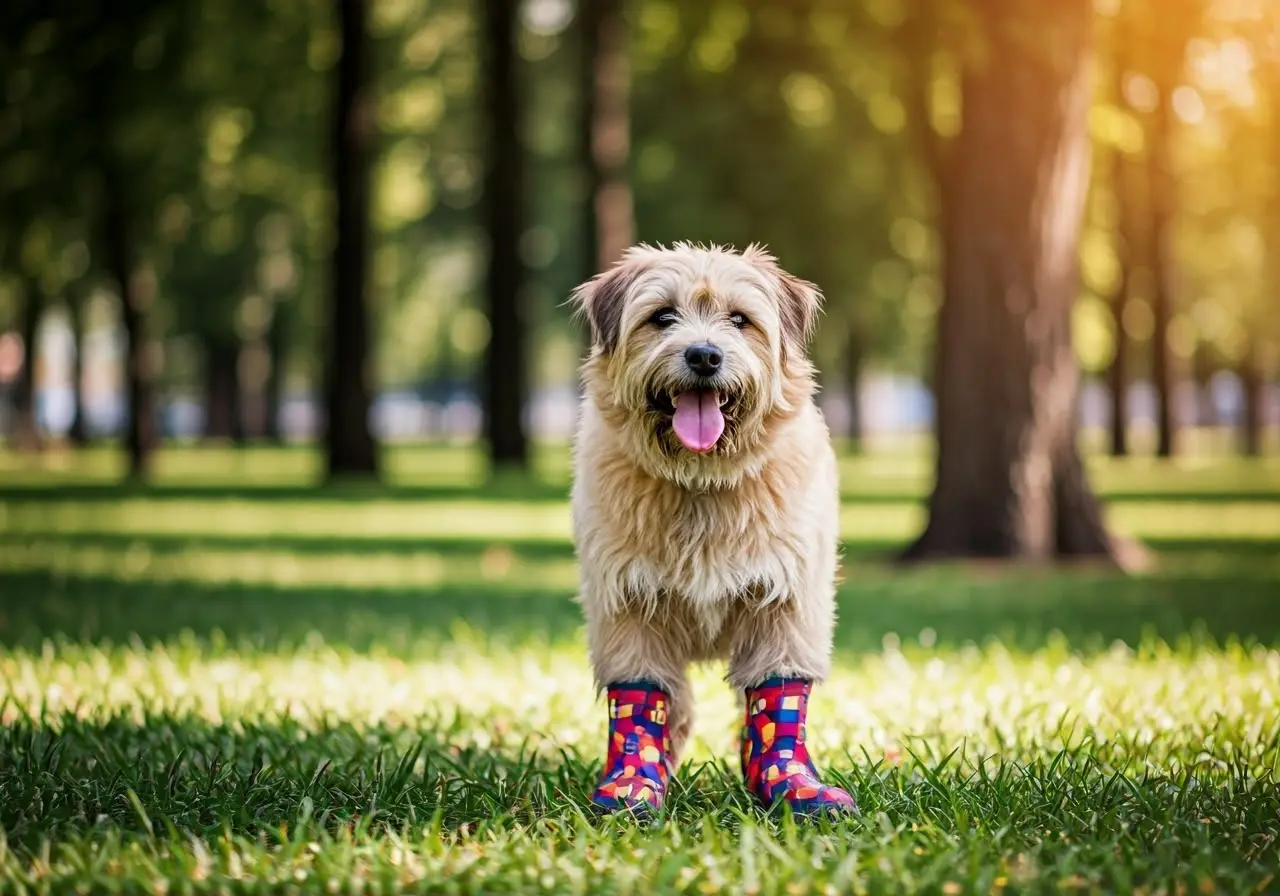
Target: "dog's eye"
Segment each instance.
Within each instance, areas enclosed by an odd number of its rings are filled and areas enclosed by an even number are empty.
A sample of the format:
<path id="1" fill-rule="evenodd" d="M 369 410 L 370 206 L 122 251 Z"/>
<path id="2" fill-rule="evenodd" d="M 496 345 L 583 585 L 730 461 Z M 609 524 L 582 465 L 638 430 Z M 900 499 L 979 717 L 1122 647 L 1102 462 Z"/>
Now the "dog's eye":
<path id="1" fill-rule="evenodd" d="M 666 328 L 672 326 L 677 322 L 678 316 L 674 309 L 670 308 L 663 308 L 651 316 L 650 322 L 661 328 Z"/>
<path id="2" fill-rule="evenodd" d="M 745 315 L 741 313 L 736 312 L 730 315 L 729 320 L 736 328 L 741 329 L 745 328 L 749 322 Z"/>

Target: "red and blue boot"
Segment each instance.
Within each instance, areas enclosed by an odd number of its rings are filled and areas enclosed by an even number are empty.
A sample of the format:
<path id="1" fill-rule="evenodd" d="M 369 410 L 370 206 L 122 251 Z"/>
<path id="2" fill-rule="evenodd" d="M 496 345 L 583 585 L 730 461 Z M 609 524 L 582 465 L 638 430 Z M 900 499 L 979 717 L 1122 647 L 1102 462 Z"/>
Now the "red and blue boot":
<path id="1" fill-rule="evenodd" d="M 638 815 L 649 815 L 661 808 L 671 771 L 669 762 L 670 744 L 667 726 L 669 697 L 661 688 L 649 682 L 623 682 L 610 685 L 607 690 L 609 709 L 609 741 L 603 777 L 591 798 L 593 804 L 608 811 L 629 810 Z"/>
<path id="2" fill-rule="evenodd" d="M 788 803 L 796 815 L 840 814 L 856 812 L 855 799 L 843 789 L 822 783 L 809 756 L 805 740 L 806 715 L 811 682 L 803 679 L 775 677 L 746 690 L 746 714 L 742 745 L 742 765 L 747 787 L 768 810 Z"/>

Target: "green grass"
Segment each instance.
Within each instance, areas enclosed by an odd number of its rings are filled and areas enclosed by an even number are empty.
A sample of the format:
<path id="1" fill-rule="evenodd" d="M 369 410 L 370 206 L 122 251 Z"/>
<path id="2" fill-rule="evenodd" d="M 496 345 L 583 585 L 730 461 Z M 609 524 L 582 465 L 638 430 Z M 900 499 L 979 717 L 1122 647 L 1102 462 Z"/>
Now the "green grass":
<path id="1" fill-rule="evenodd" d="M 1148 575 L 1127 579 L 1103 573 L 947 568 L 901 572 L 880 560 L 918 526 L 929 461 L 915 452 L 844 460 L 846 562 L 833 679 L 814 693 L 809 734 L 819 767 L 857 794 L 862 815 L 832 826 L 765 816 L 748 799 L 736 771 L 737 706 L 714 665 L 697 671 L 697 732 L 660 824 L 651 829 L 587 816 L 587 797 L 602 763 L 605 718 L 591 689 L 573 583 L 562 451 L 543 447 L 538 484 L 482 487 L 479 460 L 465 449 L 403 449 L 388 457 L 395 488 L 308 489 L 314 458 L 303 451 L 166 452 L 154 489 L 115 486 L 116 456 L 0 460 L 0 892 L 692 892 L 1280 892 L 1280 463 L 1199 459 L 1171 469 L 1145 460 L 1092 462 L 1115 528 L 1151 542 L 1162 562 Z"/>

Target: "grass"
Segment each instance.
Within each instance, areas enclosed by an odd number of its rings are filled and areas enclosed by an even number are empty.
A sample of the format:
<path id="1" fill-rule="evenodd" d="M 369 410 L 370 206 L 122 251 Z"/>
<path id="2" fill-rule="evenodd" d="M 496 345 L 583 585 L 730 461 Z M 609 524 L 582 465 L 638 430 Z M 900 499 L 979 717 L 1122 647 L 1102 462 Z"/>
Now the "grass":
<path id="1" fill-rule="evenodd" d="M 1142 460 L 1093 463 L 1115 528 L 1148 539 L 1163 560 L 1154 572 L 1130 580 L 1094 571 L 890 570 L 879 559 L 918 525 L 928 460 L 912 452 L 844 460 L 846 563 L 833 680 L 815 691 L 809 733 L 819 767 L 857 794 L 860 818 L 805 825 L 758 811 L 741 786 L 735 765 L 737 706 L 714 666 L 697 671 L 698 729 L 661 823 L 651 830 L 585 813 L 604 750 L 604 710 L 592 696 L 573 584 L 562 452 L 543 449 L 539 483 L 482 488 L 475 456 L 463 449 L 403 449 L 389 458 L 395 489 L 310 490 L 305 452 L 171 452 L 161 458 L 158 486 L 145 490 L 114 485 L 116 458 L 104 453 L 40 461 L 0 455 L 0 892 L 614 892 L 763 893 L 840 892 L 1280 892 L 1280 463 L 1199 459 L 1173 469 Z"/>

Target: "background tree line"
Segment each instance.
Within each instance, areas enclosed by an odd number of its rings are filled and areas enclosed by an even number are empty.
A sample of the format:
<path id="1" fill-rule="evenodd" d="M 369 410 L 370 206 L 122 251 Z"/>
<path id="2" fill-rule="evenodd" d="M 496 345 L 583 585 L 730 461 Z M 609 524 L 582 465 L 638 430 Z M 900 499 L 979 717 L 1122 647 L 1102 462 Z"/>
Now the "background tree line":
<path id="1" fill-rule="evenodd" d="M 1267 382 L 1274 380 L 1280 337 L 1274 292 L 1280 255 L 1280 65 L 1277 13 L 1266 0 L 1078 0 L 1032 7 L 1009 0 L 739 0 L 694 4 L 663 0 L 313 0 L 278 2 L 59 0 L 8 4 L 0 14 L 5 101 L 0 124 L 0 314 L 30 347 L 47 312 L 61 309 L 79 336 L 107 322 L 124 332 L 125 441 L 135 476 L 145 475 L 166 393 L 199 392 L 208 439 L 280 439 L 280 401 L 289 383 L 308 383 L 321 398 L 325 452 L 331 477 L 378 472 L 370 409 L 378 392 L 403 387 L 442 395 L 472 385 L 484 410 L 483 438 L 495 466 L 528 467 L 528 397 L 536 387 L 571 382 L 583 337 L 570 325 L 562 297 L 635 240 L 766 241 L 792 270 L 822 285 L 829 305 L 813 349 L 827 390 L 855 395 L 867 370 L 894 371 L 937 383 L 938 479 L 930 529 L 911 553 L 1112 553 L 1073 445 L 1081 374 L 1110 384 L 1113 452 L 1128 452 L 1128 385 L 1148 381 L 1156 394 L 1158 454 L 1177 452 L 1178 390 L 1229 370 L 1243 387 L 1239 448 L 1260 453 Z M 18 440 L 36 447 L 34 353 L 26 351 L 12 390 Z M 70 438 L 88 439 L 83 400 L 78 397 Z M 844 428 L 856 445 L 861 423 L 856 400 Z M 963 522 L 982 505 L 989 527 Z"/>

